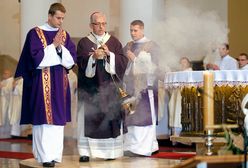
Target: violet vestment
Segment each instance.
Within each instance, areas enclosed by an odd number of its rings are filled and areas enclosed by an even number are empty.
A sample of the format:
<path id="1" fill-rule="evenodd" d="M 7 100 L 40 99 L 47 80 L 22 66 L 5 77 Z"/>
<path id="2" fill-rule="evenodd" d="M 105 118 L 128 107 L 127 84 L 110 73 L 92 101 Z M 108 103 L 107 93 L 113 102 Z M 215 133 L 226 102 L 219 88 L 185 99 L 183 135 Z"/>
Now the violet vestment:
<path id="1" fill-rule="evenodd" d="M 32 29 L 28 32 L 16 71 L 15 77 L 22 77 L 24 81 L 23 84 L 23 91 L 21 115 L 21 124 L 32 124 L 32 136 L 33 134 L 32 143 L 33 153 L 36 160 L 41 163 L 52 162 L 61 162 L 62 160 L 64 135 L 64 125 L 71 120 L 71 106 L 69 82 L 67 74 L 69 69 L 73 67 L 76 61 L 76 53 L 75 46 L 72 42 L 68 33 L 63 30 L 61 35 L 62 39 L 60 46 L 56 47 L 52 42 L 59 30 L 59 28 L 52 27 L 47 23 L 43 25 Z"/>
<path id="2" fill-rule="evenodd" d="M 126 88 L 127 92 L 132 96 L 136 97 L 136 106 L 134 114 L 128 115 L 125 121 L 128 131 L 124 136 L 124 151 L 128 153 L 129 152 L 140 155 L 149 156 L 154 152 L 158 150 L 158 143 L 156 139 L 156 131 L 157 109 L 157 91 L 158 63 L 160 53 L 158 45 L 154 42 L 144 37 L 136 41 L 132 41 L 126 44 L 124 51 L 126 54 L 128 49 L 130 51 L 135 55 L 134 61 L 129 61 L 124 77 L 124 81 Z"/>
<path id="3" fill-rule="evenodd" d="M 88 137 L 100 139 L 103 138 L 117 137 L 120 133 L 120 129 L 122 118 L 122 114 L 120 102 L 120 95 L 116 86 L 113 81 L 113 79 L 115 80 L 117 85 L 120 86 L 120 81 L 123 77 L 127 63 L 127 58 L 123 54 L 122 45 L 115 37 L 111 36 L 107 39 L 105 44 L 108 46 L 110 52 L 113 52 L 115 55 L 115 68 L 116 74 L 112 74 L 112 78 L 110 73 L 106 71 L 105 66 L 108 62 L 110 58 L 97 60 L 92 66 L 95 66 L 95 74 L 91 77 L 87 77 L 85 72 L 87 67 L 90 56 L 89 52 L 92 52 L 92 48 L 96 48 L 97 44 L 94 41 L 94 36 L 83 37 L 79 42 L 77 49 L 79 71 L 78 72 L 78 81 L 79 101 L 84 101 L 85 105 L 85 136 Z"/>
<path id="4" fill-rule="evenodd" d="M 19 77 L 22 76 L 24 80 L 23 87 L 23 97 L 21 117 L 21 124 L 28 124 L 39 125 L 44 124 L 65 125 L 65 123 L 71 120 L 70 109 L 70 92 L 68 80 L 67 76 L 68 70 L 61 64 L 55 63 L 47 68 L 38 68 L 44 57 L 44 48 L 52 43 L 57 31 L 45 31 L 37 27 L 32 29 L 28 32 L 24 46 L 20 58 L 17 68 L 16 72 L 15 77 Z M 64 46 L 70 53 L 74 61 L 76 61 L 75 45 L 72 42 L 68 33 L 66 33 L 65 38 Z"/>
<path id="5" fill-rule="evenodd" d="M 135 62 L 129 61 L 128 66 L 126 72 L 124 76 L 124 82 L 126 87 L 126 91 L 132 96 L 136 96 L 138 100 L 135 111 L 137 111 L 132 115 L 127 116 L 126 121 L 127 126 L 143 126 L 152 125 L 151 109 L 149 101 L 148 90 L 153 90 L 155 110 L 157 114 L 157 80 L 158 74 L 157 74 L 159 55 L 160 57 L 160 51 L 158 45 L 152 41 L 148 41 L 145 37 L 139 41 L 142 42 L 129 42 L 124 48 L 124 53 L 128 50 L 132 51 L 136 57 Z"/>

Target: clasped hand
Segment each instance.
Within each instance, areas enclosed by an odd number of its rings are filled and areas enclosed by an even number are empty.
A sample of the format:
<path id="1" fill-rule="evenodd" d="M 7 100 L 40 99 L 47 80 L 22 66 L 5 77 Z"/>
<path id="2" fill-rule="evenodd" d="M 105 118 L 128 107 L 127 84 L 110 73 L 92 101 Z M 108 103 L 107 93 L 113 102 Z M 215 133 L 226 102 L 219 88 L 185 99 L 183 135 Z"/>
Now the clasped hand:
<path id="1" fill-rule="evenodd" d="M 110 52 L 107 46 L 108 45 L 103 44 L 102 46 L 96 49 L 92 48 L 93 52 L 90 52 L 89 55 L 93 55 L 93 58 L 96 59 L 103 59 L 105 57 L 110 54 Z"/>
<path id="2" fill-rule="evenodd" d="M 220 70 L 219 66 L 215 64 L 210 64 L 210 63 L 206 65 L 206 69 L 219 70 Z"/>
<path id="3" fill-rule="evenodd" d="M 134 61 L 135 57 L 136 57 L 134 53 L 129 50 L 127 50 L 126 54 L 129 60 Z"/>
<path id="4" fill-rule="evenodd" d="M 61 49 L 61 45 L 63 45 L 63 30 L 60 28 L 53 40 L 53 45 L 54 43 L 55 48 Z"/>

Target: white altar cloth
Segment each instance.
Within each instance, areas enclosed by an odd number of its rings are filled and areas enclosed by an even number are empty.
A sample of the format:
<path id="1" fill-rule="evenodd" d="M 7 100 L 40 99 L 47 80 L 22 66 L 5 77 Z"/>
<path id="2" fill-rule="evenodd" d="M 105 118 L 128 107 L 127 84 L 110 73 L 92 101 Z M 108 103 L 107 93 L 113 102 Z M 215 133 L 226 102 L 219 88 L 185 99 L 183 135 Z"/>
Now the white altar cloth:
<path id="1" fill-rule="evenodd" d="M 169 72 L 165 74 L 165 77 L 164 82 L 165 88 L 180 88 L 186 86 L 202 86 L 203 84 L 203 72 L 205 71 L 180 71 L 176 72 Z M 229 86 L 237 85 L 246 86 L 248 83 L 248 70 L 215 70 L 217 71 L 212 71 L 214 74 L 214 81 L 215 85 L 221 86 L 224 85 L 231 85 Z"/>
<path id="2" fill-rule="evenodd" d="M 181 97 L 180 90 L 184 87 L 202 87 L 203 85 L 203 75 L 204 71 L 179 71 L 175 72 L 169 72 L 165 74 L 164 85 L 166 90 L 167 89 L 171 94 L 171 95 L 169 103 L 169 126 L 172 128 L 182 128 L 181 121 Z M 214 74 L 214 84 L 217 86 L 240 86 L 244 87 L 248 85 L 248 70 L 215 70 L 217 71 L 212 71 Z"/>

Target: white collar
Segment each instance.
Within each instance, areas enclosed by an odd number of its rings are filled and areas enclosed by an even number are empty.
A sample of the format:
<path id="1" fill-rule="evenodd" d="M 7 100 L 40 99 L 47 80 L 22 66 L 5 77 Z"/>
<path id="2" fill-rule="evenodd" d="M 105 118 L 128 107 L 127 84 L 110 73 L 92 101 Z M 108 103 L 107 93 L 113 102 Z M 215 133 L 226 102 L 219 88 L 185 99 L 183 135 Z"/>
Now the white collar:
<path id="1" fill-rule="evenodd" d="M 51 26 L 47 23 L 43 24 L 45 25 L 39 26 L 40 29 L 47 31 L 58 31 L 59 28 L 55 28 Z"/>
<path id="2" fill-rule="evenodd" d="M 247 70 L 248 68 L 248 64 L 245 65 L 239 69 Z"/>
<path id="3" fill-rule="evenodd" d="M 144 37 L 136 41 L 133 42 L 135 43 L 144 43 L 150 41 L 147 37 L 144 36 Z"/>
<path id="4" fill-rule="evenodd" d="M 224 59 L 228 59 L 226 58 L 230 57 L 228 53 L 227 55 L 226 55 L 223 57 L 221 57 L 222 61 Z"/>
<path id="5" fill-rule="evenodd" d="M 106 32 L 104 35 L 100 36 L 95 35 L 92 31 L 91 33 L 88 34 L 87 38 L 94 43 L 98 45 L 101 45 L 106 43 L 109 39 L 111 37 L 109 33 Z"/>
<path id="6" fill-rule="evenodd" d="M 102 35 L 101 36 L 94 34 L 96 33 L 91 32 L 94 37 L 99 41 L 103 41 L 101 40 L 105 37 L 106 33 L 106 32 Z"/>

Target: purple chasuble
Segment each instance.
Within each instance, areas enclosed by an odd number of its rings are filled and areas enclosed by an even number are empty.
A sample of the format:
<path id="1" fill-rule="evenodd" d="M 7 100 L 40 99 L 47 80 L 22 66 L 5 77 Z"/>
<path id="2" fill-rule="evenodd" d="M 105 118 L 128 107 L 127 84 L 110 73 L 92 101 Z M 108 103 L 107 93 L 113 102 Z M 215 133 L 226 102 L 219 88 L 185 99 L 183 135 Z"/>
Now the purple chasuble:
<path id="1" fill-rule="evenodd" d="M 157 109 L 158 104 L 157 85 L 157 80 L 155 80 L 153 84 L 153 86 L 147 86 L 147 88 L 140 91 L 140 97 L 135 108 L 135 113 L 131 115 L 126 116 L 125 122 L 127 126 L 145 126 L 152 125 L 152 120 L 150 103 L 148 93 L 148 88 L 152 90 L 153 90 L 154 98 L 155 112 L 157 115 L 158 111 L 158 107 Z M 152 41 L 148 41 L 148 42 L 141 43 L 137 43 L 129 42 L 124 48 L 124 53 L 126 53 L 128 49 L 132 51 L 135 55 L 137 57 L 141 51 L 145 51 L 151 54 L 151 59 L 153 63 L 153 64 L 158 65 L 158 59 L 160 54 L 160 50 L 157 44 L 156 43 Z M 134 95 L 134 93 L 136 88 L 135 83 L 135 77 L 133 73 L 133 69 L 131 69 L 129 73 L 129 74 L 124 76 L 124 82 L 126 85 L 127 94 Z M 140 81 L 145 82 L 147 81 L 147 74 L 139 74 L 139 77 Z M 131 63 L 130 61 L 129 64 Z M 146 68 L 148 67 L 143 67 Z"/>
<path id="2" fill-rule="evenodd" d="M 123 111 L 121 110 L 120 95 L 117 88 L 114 84 L 110 74 L 106 71 L 104 65 L 106 64 L 105 60 L 97 60 L 95 64 L 91 66 L 96 66 L 96 71 L 95 75 L 91 78 L 86 77 L 85 72 L 88 62 L 90 55 L 89 53 L 92 52 L 92 48 L 96 48 L 96 44 L 90 41 L 88 37 L 83 37 L 79 42 L 77 47 L 78 63 L 78 84 L 79 104 L 84 103 L 85 125 L 85 136 L 88 137 L 97 139 L 108 138 L 114 138 L 120 135 L 121 122 L 123 118 Z M 123 55 L 122 45 L 115 37 L 111 36 L 105 44 L 108 46 L 110 52 L 113 52 L 115 55 L 115 68 L 117 75 L 122 80 L 126 67 L 128 59 Z M 113 77 L 118 84 L 120 84 L 118 79 L 115 74 Z"/>
<path id="3" fill-rule="evenodd" d="M 70 105 L 70 94 L 69 83 L 67 75 L 68 71 L 66 68 L 61 65 L 57 65 L 48 67 L 41 69 L 37 69 L 42 60 L 44 56 L 44 44 L 39 37 L 35 28 L 32 28 L 28 33 L 26 39 L 20 58 L 15 75 L 15 77 L 23 77 L 24 81 L 23 86 L 22 111 L 21 109 L 21 124 L 29 124 L 38 125 L 45 124 L 60 125 L 64 125 L 71 120 Z M 68 33 L 66 33 L 66 38 L 64 43 L 64 47 L 68 49 L 75 62 L 76 62 L 76 55 L 75 46 L 72 42 Z M 43 30 L 44 38 L 48 46 L 52 43 L 57 31 L 47 31 Z"/>

